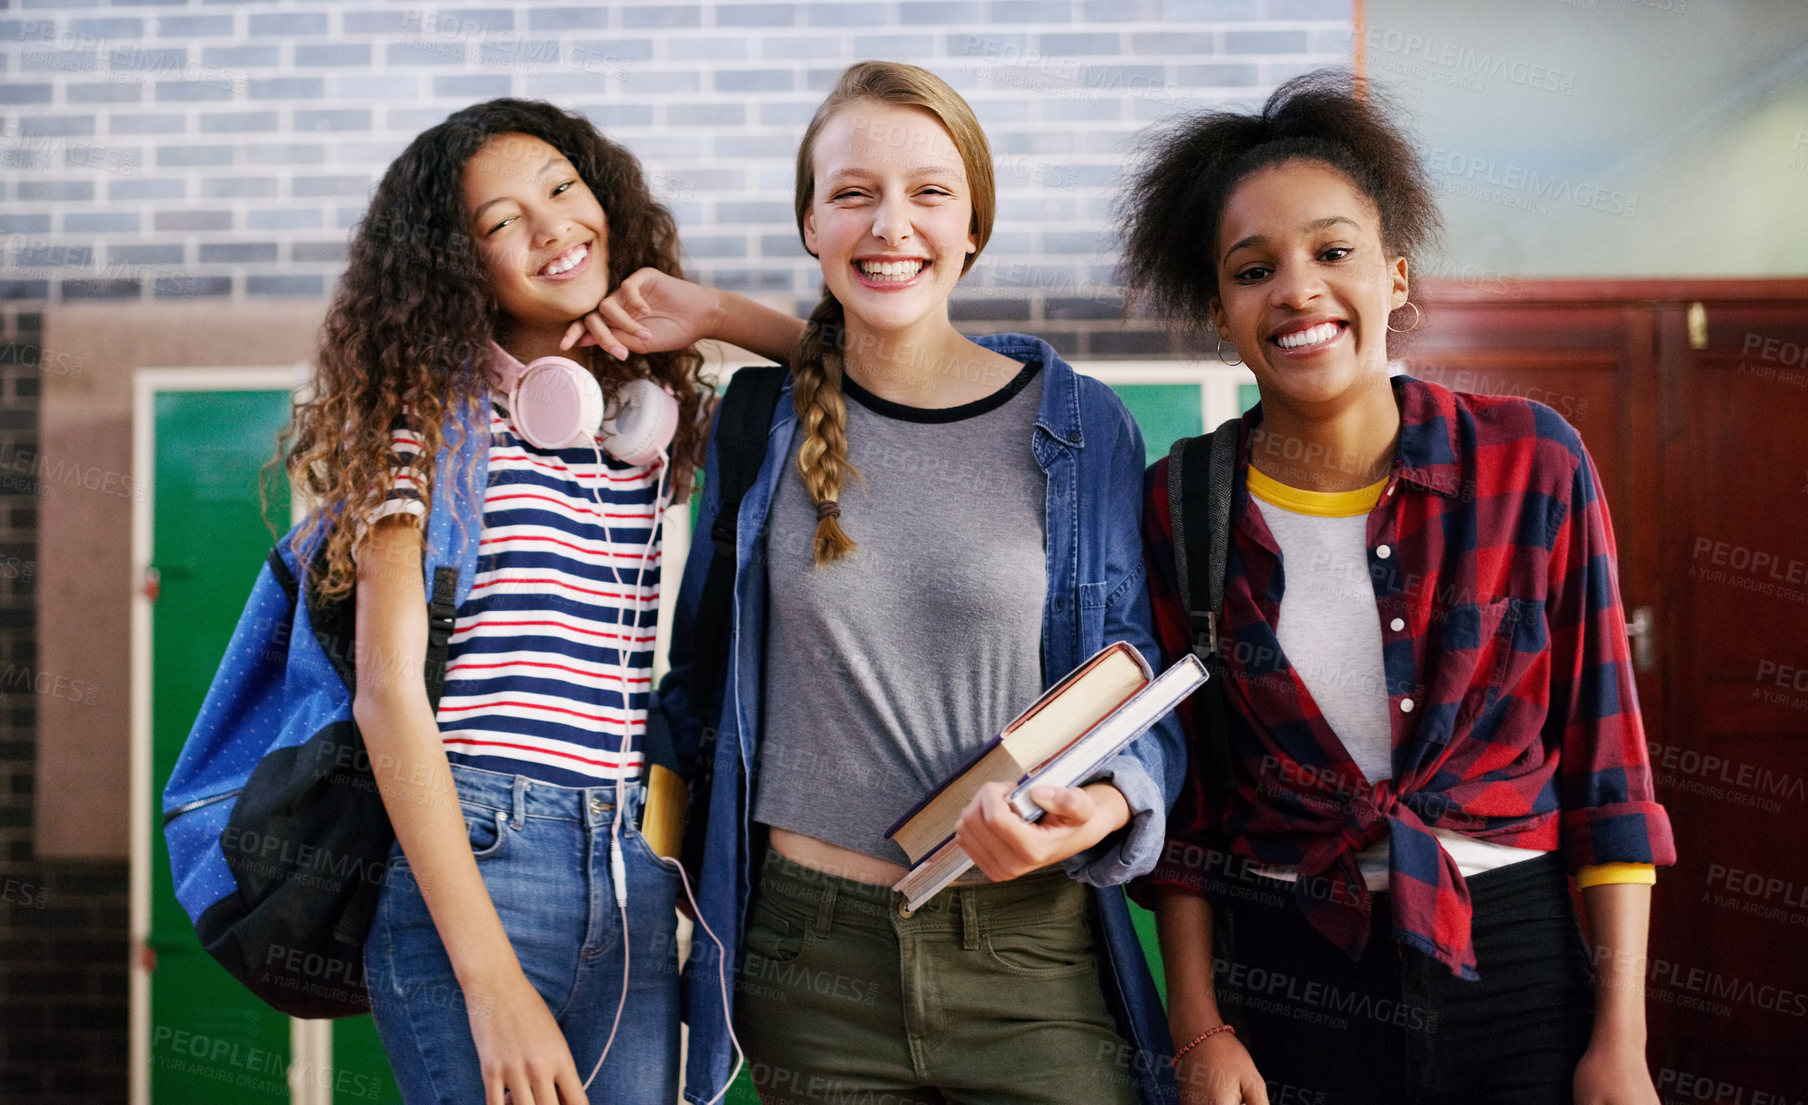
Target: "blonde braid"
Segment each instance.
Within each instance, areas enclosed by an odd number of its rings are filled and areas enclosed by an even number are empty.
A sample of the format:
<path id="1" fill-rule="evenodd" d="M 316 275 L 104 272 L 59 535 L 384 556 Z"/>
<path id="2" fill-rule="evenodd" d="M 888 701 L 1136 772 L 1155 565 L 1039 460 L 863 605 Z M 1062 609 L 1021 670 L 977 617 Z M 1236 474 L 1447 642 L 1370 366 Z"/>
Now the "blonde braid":
<path id="1" fill-rule="evenodd" d="M 813 542 L 815 564 L 820 566 L 842 558 L 857 547 L 840 526 L 838 496 L 847 477 L 860 478 L 848 459 L 846 433 L 847 413 L 841 387 L 843 368 L 841 348 L 845 331 L 843 305 L 824 287 L 821 300 L 813 311 L 793 357 L 793 401 L 807 437 L 800 448 L 796 467 L 818 510 L 818 523 Z"/>

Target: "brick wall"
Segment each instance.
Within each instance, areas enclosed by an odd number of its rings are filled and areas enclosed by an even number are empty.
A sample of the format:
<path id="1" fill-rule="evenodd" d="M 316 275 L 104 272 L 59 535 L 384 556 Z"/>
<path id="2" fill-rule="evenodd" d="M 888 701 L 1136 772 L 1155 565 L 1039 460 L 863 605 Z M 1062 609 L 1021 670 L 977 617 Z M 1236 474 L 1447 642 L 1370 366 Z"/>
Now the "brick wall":
<path id="1" fill-rule="evenodd" d="M 327 295 L 371 184 L 410 137 L 467 103 L 504 94 L 545 98 L 582 111 L 641 156 L 654 187 L 679 217 L 693 275 L 715 284 L 811 304 L 820 274 L 797 240 L 790 210 L 791 159 L 802 127 L 841 68 L 863 57 L 897 58 L 930 66 L 969 97 L 993 141 L 1001 196 L 996 234 L 956 299 L 955 314 L 968 330 L 1032 329 L 1072 355 L 1166 355 L 1172 340 L 1146 323 L 1123 321 L 1112 274 L 1114 190 L 1136 133 L 1173 113 L 1259 98 L 1293 72 L 1349 61 L 1353 0 L 907 0 L 900 2 L 349 4 L 263 0 L 0 0 L 0 450 L 36 450 L 41 315 L 76 301 L 252 300 Z M 126 871 L 123 864 L 77 865 L 38 861 L 31 840 L 36 728 L 32 694 L 0 683 L 0 1100 L 122 1102 L 126 1083 Z M 33 661 L 35 562 L 37 489 L 28 478 L 0 482 L 0 669 Z"/>
<path id="2" fill-rule="evenodd" d="M 0 319 L 0 468 L 9 474 L 0 479 L 0 1101 L 121 1102 L 126 1096 L 127 962 L 127 864 L 53 864 L 37 860 L 31 839 L 37 691 L 35 644 L 35 581 L 41 552 L 37 547 L 38 486 L 27 465 L 13 465 L 12 458 L 36 455 L 41 314 L 14 309 Z"/>
<path id="3" fill-rule="evenodd" d="M 1112 271 L 1113 193 L 1134 134 L 1174 112 L 1259 96 L 1288 74 L 1349 59 L 1351 0 L 927 0 L 897 3 L 520 4 L 448 5 L 26 0 L 0 20 L 0 238 L 0 298 L 23 302 L 130 298 L 322 296 L 329 291 L 371 184 L 410 137 L 466 103 L 499 95 L 541 96 L 583 111 L 640 155 L 658 192 L 678 214 L 694 272 L 717 285 L 813 300 L 818 276 L 798 242 L 790 213 L 791 159 L 800 130 L 841 67 L 863 57 L 899 58 L 931 66 L 970 98 L 993 140 L 1002 197 L 996 236 L 962 294 L 967 319 L 1051 328 L 1069 350 L 1108 353 L 1156 350 L 1081 337 L 1117 317 Z"/>

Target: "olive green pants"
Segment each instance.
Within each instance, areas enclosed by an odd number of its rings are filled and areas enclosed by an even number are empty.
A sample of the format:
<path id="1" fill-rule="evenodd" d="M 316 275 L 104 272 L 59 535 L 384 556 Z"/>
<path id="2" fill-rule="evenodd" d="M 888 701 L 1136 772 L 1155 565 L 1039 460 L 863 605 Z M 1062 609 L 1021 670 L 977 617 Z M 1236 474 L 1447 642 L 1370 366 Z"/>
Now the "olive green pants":
<path id="1" fill-rule="evenodd" d="M 768 851 L 750 912 L 736 993 L 735 1024 L 763 1105 L 811 1105 L 847 1102 L 862 1105 L 1106 1105 L 1137 1102 L 1133 1079 L 1119 1057 L 1127 1054 L 1103 994 L 1087 889 L 1056 869 L 1006 883 L 947 888 L 914 914 L 904 913 L 902 896 L 888 889 L 823 874 Z"/>

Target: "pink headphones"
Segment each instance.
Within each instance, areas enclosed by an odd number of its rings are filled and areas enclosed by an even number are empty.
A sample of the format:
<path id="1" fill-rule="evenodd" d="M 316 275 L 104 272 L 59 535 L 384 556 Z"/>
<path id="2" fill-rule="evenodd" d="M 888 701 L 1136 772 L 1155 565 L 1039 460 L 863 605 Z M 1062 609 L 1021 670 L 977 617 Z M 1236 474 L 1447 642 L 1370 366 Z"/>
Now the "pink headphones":
<path id="1" fill-rule="evenodd" d="M 662 456 L 673 438 L 679 415 L 678 403 L 667 388 L 643 377 L 624 382 L 617 390 L 617 412 L 606 419 L 604 393 L 591 373 L 578 363 L 562 356 L 541 357 L 526 365 L 492 342 L 491 372 L 498 386 L 504 390 L 514 426 L 525 440 L 544 450 L 594 446 L 597 436 L 603 436 L 602 449 L 617 460 L 636 465 L 648 464 Z"/>

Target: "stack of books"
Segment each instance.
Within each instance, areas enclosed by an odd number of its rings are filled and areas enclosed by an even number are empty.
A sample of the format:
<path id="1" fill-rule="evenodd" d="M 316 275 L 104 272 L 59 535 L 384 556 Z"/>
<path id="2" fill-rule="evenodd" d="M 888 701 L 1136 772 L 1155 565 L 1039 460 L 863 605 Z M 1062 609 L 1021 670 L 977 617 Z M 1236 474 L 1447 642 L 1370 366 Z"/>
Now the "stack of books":
<path id="1" fill-rule="evenodd" d="M 1071 787 L 1081 785 L 1206 681 L 1206 669 L 1190 654 L 1157 678 L 1135 646 L 1120 641 L 1101 650 L 1056 684 L 887 831 L 887 837 L 897 843 L 910 859 L 910 871 L 892 888 L 905 894 L 913 911 L 974 865 L 954 836 L 961 815 L 985 784 L 1000 782 L 1012 787 L 1008 801 L 1026 821 L 1037 821 L 1045 812 L 1028 797 L 1035 786 Z"/>

